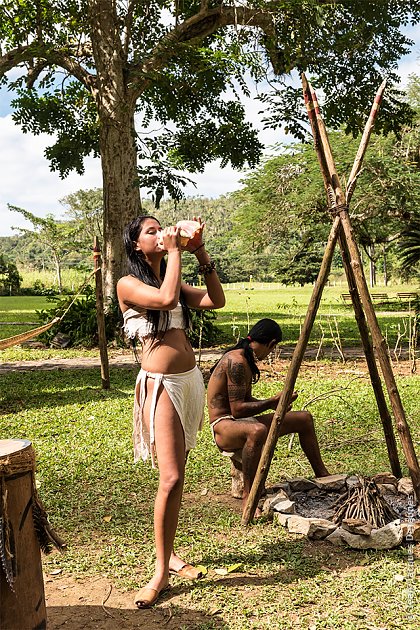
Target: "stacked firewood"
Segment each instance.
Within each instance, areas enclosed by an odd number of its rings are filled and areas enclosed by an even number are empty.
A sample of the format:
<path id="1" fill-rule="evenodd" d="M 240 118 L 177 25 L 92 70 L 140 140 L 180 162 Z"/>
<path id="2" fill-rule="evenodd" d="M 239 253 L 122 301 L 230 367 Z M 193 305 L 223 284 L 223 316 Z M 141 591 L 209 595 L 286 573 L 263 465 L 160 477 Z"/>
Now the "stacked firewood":
<path id="1" fill-rule="evenodd" d="M 379 528 L 398 518 L 398 515 L 385 499 L 381 495 L 375 481 L 369 478 L 359 477 L 359 483 L 355 486 L 349 489 L 335 501 L 334 506 L 336 510 L 334 514 L 333 521 L 340 524 L 347 519 L 359 519 L 367 522 L 375 528 Z"/>

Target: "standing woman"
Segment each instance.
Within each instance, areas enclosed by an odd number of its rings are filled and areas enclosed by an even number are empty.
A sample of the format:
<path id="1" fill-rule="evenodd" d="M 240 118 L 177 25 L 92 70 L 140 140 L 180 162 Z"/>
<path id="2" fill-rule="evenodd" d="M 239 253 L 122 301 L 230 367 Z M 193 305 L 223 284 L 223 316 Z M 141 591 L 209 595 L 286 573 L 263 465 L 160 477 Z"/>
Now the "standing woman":
<path id="1" fill-rule="evenodd" d="M 195 446 L 197 432 L 202 426 L 205 389 L 201 373 L 196 365 L 195 356 L 186 333 L 190 323 L 189 309 L 221 309 L 225 303 L 224 293 L 216 271 L 202 239 L 204 224 L 198 219 L 200 227 L 184 248 L 196 256 L 207 290 L 195 288 L 181 281 L 181 250 L 179 228 L 175 226 L 163 229 L 153 216 L 139 216 L 125 228 L 124 238 L 129 264 L 129 274 L 118 281 L 117 290 L 120 307 L 123 313 L 126 334 L 133 339 L 137 338 L 142 344 L 142 366 L 136 382 L 133 433 L 135 461 L 151 456 L 153 467 L 157 459 L 159 471 L 159 485 L 154 507 L 154 527 L 156 551 L 155 573 L 149 583 L 136 594 L 135 603 L 141 609 L 156 603 L 160 593 L 168 586 L 170 572 L 192 579 L 199 577 L 198 571 L 175 555 L 173 548 L 183 489 L 186 458 L 189 450 Z"/>

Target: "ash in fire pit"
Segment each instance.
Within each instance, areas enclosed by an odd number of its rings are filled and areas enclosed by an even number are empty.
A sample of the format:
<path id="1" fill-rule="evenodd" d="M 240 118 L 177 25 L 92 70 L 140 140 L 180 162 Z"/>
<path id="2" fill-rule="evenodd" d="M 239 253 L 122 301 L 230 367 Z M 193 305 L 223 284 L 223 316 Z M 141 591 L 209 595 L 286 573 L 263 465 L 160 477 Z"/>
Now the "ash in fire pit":
<path id="1" fill-rule="evenodd" d="M 313 489 L 307 493 L 303 492 L 292 493 L 291 498 L 296 504 L 296 513 L 306 518 L 321 518 L 333 520 L 335 511 L 335 505 L 342 495 L 337 492 L 328 492 L 321 490 Z"/>

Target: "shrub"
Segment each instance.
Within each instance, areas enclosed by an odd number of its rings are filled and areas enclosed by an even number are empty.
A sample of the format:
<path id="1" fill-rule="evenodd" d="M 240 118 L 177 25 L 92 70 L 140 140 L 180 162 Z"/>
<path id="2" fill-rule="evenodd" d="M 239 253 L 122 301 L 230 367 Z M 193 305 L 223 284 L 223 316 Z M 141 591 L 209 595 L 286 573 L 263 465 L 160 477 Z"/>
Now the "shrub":
<path id="1" fill-rule="evenodd" d="M 224 332 L 212 322 L 216 319 L 216 315 L 215 311 L 209 310 L 191 310 L 192 324 L 192 329 L 187 333 L 193 347 L 199 347 L 200 343 L 200 335 L 201 337 L 201 347 L 210 347 L 220 343 Z"/>
<path id="2" fill-rule="evenodd" d="M 26 287 L 22 289 L 20 293 L 23 295 L 44 296 L 50 297 L 58 295 L 58 291 L 57 287 L 46 287 L 44 283 L 40 280 L 36 280 L 31 287 Z"/>
<path id="3" fill-rule="evenodd" d="M 13 295 L 19 293 L 19 290 L 22 279 L 15 264 L 8 261 L 6 259 L 3 255 L 0 254 L 0 293 L 5 294 Z"/>
<path id="4" fill-rule="evenodd" d="M 53 337 L 59 332 L 69 336 L 73 345 L 81 345 L 94 348 L 98 343 L 98 336 L 96 314 L 96 298 L 94 289 L 88 286 L 72 305 L 70 309 L 65 315 L 62 321 L 40 336 L 43 341 L 50 343 Z M 216 317 L 215 311 L 201 311 L 191 310 L 192 328 L 187 334 L 193 347 L 198 347 L 201 339 L 201 347 L 208 347 L 219 343 L 224 333 L 212 322 Z M 121 313 L 117 301 L 109 303 L 105 317 L 106 337 L 108 342 L 115 340 L 119 343 L 124 344 L 121 329 Z M 69 296 L 65 297 L 51 296 L 49 300 L 55 302 L 51 308 L 36 311 L 39 321 L 43 324 L 50 322 L 55 317 L 61 317 L 68 307 L 73 298 Z"/>
<path id="5" fill-rule="evenodd" d="M 66 334 L 71 338 L 72 344 L 92 347 L 98 345 L 98 337 L 96 313 L 96 300 L 95 291 L 92 287 L 88 286 L 84 290 L 82 295 L 78 297 L 64 317 L 62 321 L 39 337 L 48 343 L 59 332 Z M 119 308 L 117 303 L 110 303 L 105 316 L 105 321 L 106 337 L 108 342 L 113 340 L 118 337 L 120 318 Z M 47 323 L 55 317 L 61 317 L 68 307 L 73 298 L 69 297 L 61 298 L 49 298 L 56 303 L 50 309 L 44 309 L 36 312 L 41 323 Z"/>

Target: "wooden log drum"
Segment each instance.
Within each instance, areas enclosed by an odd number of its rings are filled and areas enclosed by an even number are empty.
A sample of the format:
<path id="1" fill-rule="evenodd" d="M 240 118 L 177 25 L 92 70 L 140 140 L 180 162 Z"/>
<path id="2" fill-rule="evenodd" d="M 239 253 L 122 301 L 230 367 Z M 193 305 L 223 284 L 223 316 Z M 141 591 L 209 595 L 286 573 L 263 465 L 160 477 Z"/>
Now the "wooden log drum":
<path id="1" fill-rule="evenodd" d="M 33 517 L 33 505 L 37 504 L 34 480 L 35 464 L 35 454 L 30 441 L 22 439 L 0 440 L 0 629 L 5 630 L 41 630 L 46 628 L 46 612 L 40 548 Z"/>

